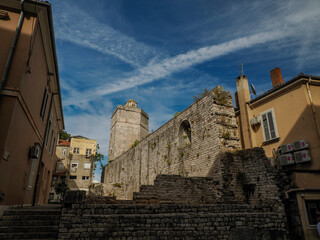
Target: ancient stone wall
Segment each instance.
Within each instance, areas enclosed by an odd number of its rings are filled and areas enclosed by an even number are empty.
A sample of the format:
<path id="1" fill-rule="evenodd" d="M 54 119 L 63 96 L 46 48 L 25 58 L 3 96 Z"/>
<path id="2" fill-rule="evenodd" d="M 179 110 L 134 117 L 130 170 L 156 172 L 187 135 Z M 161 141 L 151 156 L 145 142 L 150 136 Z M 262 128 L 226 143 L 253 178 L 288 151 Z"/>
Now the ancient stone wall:
<path id="1" fill-rule="evenodd" d="M 71 208 L 63 210 L 60 222 L 59 239 L 155 239 L 209 239 L 252 240 L 250 239 L 269 240 L 286 239 L 285 215 L 280 212 L 269 212 L 269 209 L 262 205 L 169 205 L 112 205 L 74 204 Z"/>
<path id="2" fill-rule="evenodd" d="M 281 179 L 278 173 L 269 163 L 262 148 L 227 152 L 218 156 L 208 172 L 209 177 L 185 177 L 178 175 L 157 175 L 153 185 L 142 185 L 139 192 L 133 192 L 133 200 L 118 200 L 114 197 L 89 197 L 84 204 L 73 204 L 71 208 L 64 208 L 61 219 L 59 239 L 75 238 L 80 239 L 90 238 L 111 239 L 227 239 L 231 240 L 270 239 L 287 239 L 287 225 L 286 214 L 283 202 L 283 190 L 281 186 Z"/>
<path id="3" fill-rule="evenodd" d="M 226 153 L 219 157 L 215 162 L 209 173 L 210 177 L 184 177 L 177 175 L 158 175 L 155 180 L 153 185 L 142 185 L 139 192 L 134 192 L 133 199 L 138 203 L 156 203 L 160 204 L 164 203 L 187 204 L 214 204 L 218 203 L 225 204 L 241 204 L 246 203 L 259 205 L 260 204 L 268 205 L 274 211 L 280 211 L 284 212 L 284 207 L 282 202 L 283 194 L 281 187 L 279 187 L 279 180 L 277 171 L 269 163 L 262 148 L 253 148 L 255 149 L 237 151 L 233 153 Z"/>
<path id="4" fill-rule="evenodd" d="M 103 194 L 108 195 L 113 194 L 114 184 L 122 189 L 123 194 L 117 195 L 117 198 L 128 199 L 132 199 L 133 193 L 139 190 L 141 185 L 153 184 L 154 180 L 158 174 L 175 174 L 185 176 L 207 176 L 214 163 L 221 153 L 239 148 L 236 119 L 235 121 L 234 110 L 230 93 L 222 91 L 222 87 L 218 86 L 207 94 L 201 99 L 197 101 L 144 139 L 140 143 L 109 163 L 104 170 L 104 182 L 106 186 Z"/>

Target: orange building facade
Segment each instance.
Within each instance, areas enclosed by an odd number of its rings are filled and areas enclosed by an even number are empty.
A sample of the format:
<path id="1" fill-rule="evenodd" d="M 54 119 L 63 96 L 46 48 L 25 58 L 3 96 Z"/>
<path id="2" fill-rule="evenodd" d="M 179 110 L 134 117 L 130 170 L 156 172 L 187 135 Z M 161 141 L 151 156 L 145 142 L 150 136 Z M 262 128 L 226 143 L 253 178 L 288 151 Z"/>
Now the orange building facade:
<path id="1" fill-rule="evenodd" d="M 291 224 L 301 236 L 306 239 L 317 239 L 316 224 L 316 211 L 320 211 L 320 77 L 301 74 L 283 84 L 281 69 L 277 68 L 271 71 L 271 76 L 273 88 L 265 93 L 251 100 L 249 86 L 247 77 L 241 74 L 236 80 L 237 84 L 236 103 L 236 115 L 239 127 L 239 132 L 242 148 L 262 147 L 269 158 L 271 163 L 285 172 L 293 179 L 293 185 L 286 192 L 288 204 L 296 205 L 296 209 L 292 211 L 293 215 Z"/>
<path id="2" fill-rule="evenodd" d="M 59 132 L 64 126 L 57 60 L 55 46 L 51 8 L 50 3 L 35 1 L 4 1 L 0 1 L 0 75 L 1 79 L 0 100 L 0 205 L 44 204 L 48 202 L 50 183 L 56 160 L 55 150 Z"/>

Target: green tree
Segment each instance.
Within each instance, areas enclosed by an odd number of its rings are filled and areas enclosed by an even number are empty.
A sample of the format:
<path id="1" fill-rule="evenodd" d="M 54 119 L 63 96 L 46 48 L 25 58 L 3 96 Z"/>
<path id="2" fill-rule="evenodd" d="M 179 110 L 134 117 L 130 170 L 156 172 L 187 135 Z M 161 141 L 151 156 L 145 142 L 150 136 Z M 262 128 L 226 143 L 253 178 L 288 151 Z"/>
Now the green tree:
<path id="1" fill-rule="evenodd" d="M 58 181 L 60 182 L 56 182 L 54 186 L 54 187 L 56 194 L 60 195 L 62 197 L 59 199 L 63 199 L 66 191 L 70 188 L 68 186 L 65 182 L 66 181 Z"/>
<path id="2" fill-rule="evenodd" d="M 67 131 L 64 130 L 61 130 L 59 134 L 59 139 L 63 140 L 67 140 L 71 137 L 71 133 L 70 135 Z"/>
<path id="3" fill-rule="evenodd" d="M 95 166 L 96 168 L 97 164 L 99 164 L 101 168 L 102 170 L 105 165 L 101 162 L 104 160 L 104 155 L 99 152 L 100 146 L 99 148 L 99 144 L 97 144 L 97 146 L 95 156 Z"/>
<path id="4" fill-rule="evenodd" d="M 194 102 L 195 102 L 201 99 L 210 92 L 209 91 L 209 90 L 205 88 L 202 93 L 201 91 L 198 95 L 199 96 L 192 96 L 194 100 Z"/>

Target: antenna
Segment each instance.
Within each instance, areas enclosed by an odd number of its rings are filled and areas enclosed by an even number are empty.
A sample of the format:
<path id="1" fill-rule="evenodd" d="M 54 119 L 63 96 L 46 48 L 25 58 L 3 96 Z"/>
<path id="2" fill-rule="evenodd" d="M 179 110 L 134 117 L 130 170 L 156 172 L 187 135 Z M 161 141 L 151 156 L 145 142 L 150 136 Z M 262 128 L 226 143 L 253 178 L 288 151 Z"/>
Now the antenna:
<path id="1" fill-rule="evenodd" d="M 243 64 L 242 62 L 240 65 L 240 75 L 244 75 Z"/>
<path id="2" fill-rule="evenodd" d="M 254 85 L 252 84 L 250 84 L 251 90 L 254 95 L 256 95 L 256 91 Z"/>

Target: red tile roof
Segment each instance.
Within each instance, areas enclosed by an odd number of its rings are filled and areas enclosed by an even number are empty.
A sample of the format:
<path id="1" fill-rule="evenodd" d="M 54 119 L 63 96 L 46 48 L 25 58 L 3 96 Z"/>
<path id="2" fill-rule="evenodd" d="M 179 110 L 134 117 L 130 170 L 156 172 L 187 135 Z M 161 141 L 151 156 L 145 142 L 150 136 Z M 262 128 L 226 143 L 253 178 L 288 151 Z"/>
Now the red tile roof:
<path id="1" fill-rule="evenodd" d="M 67 140 L 59 140 L 59 141 L 58 145 L 61 146 L 70 146 L 70 142 Z"/>

